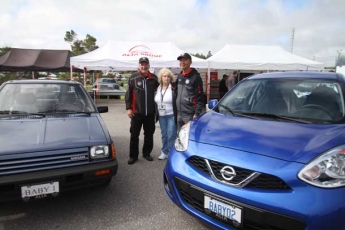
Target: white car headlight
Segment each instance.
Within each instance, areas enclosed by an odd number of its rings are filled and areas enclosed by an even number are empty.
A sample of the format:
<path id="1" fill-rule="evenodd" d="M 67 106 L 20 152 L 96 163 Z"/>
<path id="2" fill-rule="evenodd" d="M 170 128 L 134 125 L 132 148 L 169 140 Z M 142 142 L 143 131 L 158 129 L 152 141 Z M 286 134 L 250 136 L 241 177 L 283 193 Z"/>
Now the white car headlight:
<path id="1" fill-rule="evenodd" d="M 100 145 L 98 146 L 94 146 L 90 148 L 90 155 L 92 159 L 104 158 L 109 156 L 109 146 L 107 145 Z"/>
<path id="2" fill-rule="evenodd" d="M 186 151 L 188 147 L 189 140 L 190 126 L 190 121 L 183 126 L 181 127 L 177 137 L 175 141 L 175 147 L 177 151 Z"/>
<path id="3" fill-rule="evenodd" d="M 307 165 L 299 172 L 298 177 L 302 180 L 308 183 L 319 187 L 328 188 L 333 188 L 345 186 L 345 145 L 342 145 L 331 150 L 323 154 L 319 157 L 314 160 Z"/>

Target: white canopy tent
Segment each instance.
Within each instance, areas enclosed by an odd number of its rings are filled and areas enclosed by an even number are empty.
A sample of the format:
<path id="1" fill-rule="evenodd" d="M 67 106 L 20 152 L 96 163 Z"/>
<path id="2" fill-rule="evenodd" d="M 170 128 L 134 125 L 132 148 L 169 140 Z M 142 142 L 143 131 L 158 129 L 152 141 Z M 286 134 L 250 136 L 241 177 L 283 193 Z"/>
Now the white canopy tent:
<path id="1" fill-rule="evenodd" d="M 304 70 L 319 70 L 323 69 L 323 64 L 321 63 L 306 59 L 286 51 L 282 48 L 278 46 L 268 46 L 246 45 L 230 45 L 226 44 L 223 48 L 208 59 L 210 65 L 210 69 L 222 69 L 245 70 L 272 71 L 290 71 L 297 70 L 295 71 Z"/>
<path id="2" fill-rule="evenodd" d="M 278 46 L 269 46 L 247 45 L 232 45 L 227 44 L 223 48 L 208 59 L 209 63 L 206 91 L 210 92 L 210 75 L 211 70 L 215 70 L 223 74 L 225 70 L 230 74 L 229 70 L 240 70 L 240 74 L 257 73 L 263 71 L 269 72 L 270 71 L 316 71 L 321 70 L 324 68 L 322 63 L 316 62 L 293 54 Z M 208 100 L 210 95 L 208 94 Z"/>
<path id="3" fill-rule="evenodd" d="M 178 48 L 171 42 L 153 42 L 131 41 L 108 41 L 105 45 L 91 52 L 71 58 L 71 66 L 81 69 L 94 70 L 136 70 L 138 67 L 138 61 L 140 57 L 144 56 L 149 58 L 151 68 L 161 68 L 165 67 L 172 68 L 179 68 L 179 62 L 177 61 L 177 57 L 184 52 Z M 208 61 L 195 57 L 193 57 L 193 62 L 192 67 L 197 68 L 208 68 Z"/>

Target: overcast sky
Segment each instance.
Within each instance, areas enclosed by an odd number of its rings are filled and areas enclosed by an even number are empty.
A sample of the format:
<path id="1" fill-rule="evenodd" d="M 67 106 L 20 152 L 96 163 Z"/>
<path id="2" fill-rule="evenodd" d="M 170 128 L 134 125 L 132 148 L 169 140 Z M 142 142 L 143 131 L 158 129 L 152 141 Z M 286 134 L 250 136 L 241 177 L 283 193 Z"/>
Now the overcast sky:
<path id="1" fill-rule="evenodd" d="M 293 53 L 311 59 L 333 66 L 338 50 L 345 50 L 345 4 L 343 0 L 96 0 L 0 0 L 0 47 L 5 47 L 47 49 L 70 49 L 69 44 L 64 41 L 66 31 L 73 30 L 77 33 L 79 39 L 84 39 L 87 33 L 97 38 L 97 45 L 102 47 L 109 39 L 125 41 L 169 41 L 187 52 L 207 54 L 208 50 L 214 54 L 226 44 L 259 45 L 277 45 L 291 52 L 292 32 L 294 28 Z"/>

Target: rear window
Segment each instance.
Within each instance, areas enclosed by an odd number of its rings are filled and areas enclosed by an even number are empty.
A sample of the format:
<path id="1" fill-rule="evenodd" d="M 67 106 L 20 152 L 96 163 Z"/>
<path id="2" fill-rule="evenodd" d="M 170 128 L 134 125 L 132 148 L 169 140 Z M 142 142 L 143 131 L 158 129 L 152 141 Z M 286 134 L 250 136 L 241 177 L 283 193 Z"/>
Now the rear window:
<path id="1" fill-rule="evenodd" d="M 99 79 L 98 82 L 103 83 L 117 83 L 115 79 Z"/>

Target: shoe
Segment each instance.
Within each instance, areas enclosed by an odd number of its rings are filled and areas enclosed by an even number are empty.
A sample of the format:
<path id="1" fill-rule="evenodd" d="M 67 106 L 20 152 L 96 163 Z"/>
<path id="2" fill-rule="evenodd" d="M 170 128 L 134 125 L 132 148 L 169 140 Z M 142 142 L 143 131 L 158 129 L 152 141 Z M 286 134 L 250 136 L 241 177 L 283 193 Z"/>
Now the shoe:
<path id="1" fill-rule="evenodd" d="M 160 156 L 158 158 L 159 160 L 163 160 L 167 158 L 168 157 L 167 154 L 165 154 L 162 152 Z"/>
<path id="2" fill-rule="evenodd" d="M 148 155 L 149 156 L 142 156 L 148 161 L 153 161 L 153 158 L 152 157 Z"/>
<path id="3" fill-rule="evenodd" d="M 137 160 L 138 159 L 130 158 L 128 161 L 129 166 L 130 165 L 134 164 Z"/>

